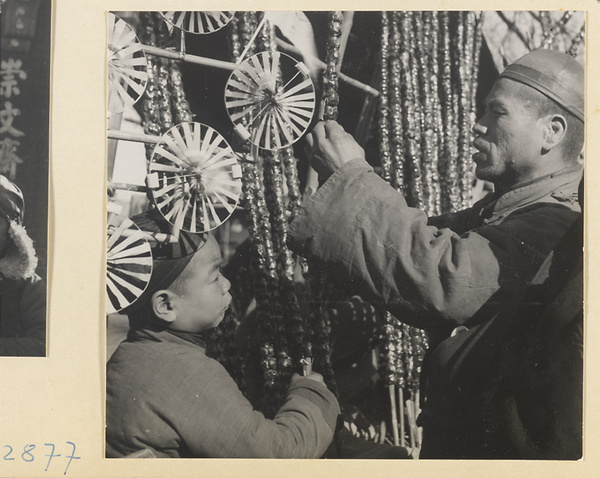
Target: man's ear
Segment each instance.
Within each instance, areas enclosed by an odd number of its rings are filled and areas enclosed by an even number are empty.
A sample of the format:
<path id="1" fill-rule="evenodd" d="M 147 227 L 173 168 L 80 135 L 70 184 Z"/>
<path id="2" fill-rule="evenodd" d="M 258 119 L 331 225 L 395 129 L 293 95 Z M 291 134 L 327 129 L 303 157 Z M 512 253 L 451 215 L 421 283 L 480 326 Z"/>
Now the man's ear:
<path id="1" fill-rule="evenodd" d="M 559 114 L 553 114 L 546 117 L 546 128 L 542 145 L 542 149 L 545 154 L 554 148 L 563 141 L 566 136 L 567 128 L 567 122 L 564 116 Z"/>
<path id="2" fill-rule="evenodd" d="M 159 319 L 172 324 L 176 319 L 176 313 L 174 305 L 175 294 L 171 291 L 167 290 L 159 290 L 153 294 L 151 299 L 152 309 L 156 317 Z"/>

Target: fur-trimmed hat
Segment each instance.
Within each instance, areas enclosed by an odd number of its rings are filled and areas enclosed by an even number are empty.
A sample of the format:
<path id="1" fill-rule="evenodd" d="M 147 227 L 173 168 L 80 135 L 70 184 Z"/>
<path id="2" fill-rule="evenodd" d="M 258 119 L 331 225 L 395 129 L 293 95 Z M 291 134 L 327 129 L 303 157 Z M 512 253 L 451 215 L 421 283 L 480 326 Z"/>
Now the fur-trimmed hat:
<path id="1" fill-rule="evenodd" d="M 24 198 L 20 189 L 11 181 L 3 175 L 0 175 L 0 215 L 5 218 L 8 222 L 15 221 L 19 224 L 22 224 L 24 215 Z"/>
<path id="2" fill-rule="evenodd" d="M 0 274 L 10 279 L 28 279 L 34 277 L 38 261 L 33 242 L 22 225 L 24 214 L 24 198 L 22 192 L 14 183 L 4 176 L 0 174 L 0 218 L 7 220 L 9 227 L 8 232 L 10 239 L 4 254 L 0 259 Z"/>

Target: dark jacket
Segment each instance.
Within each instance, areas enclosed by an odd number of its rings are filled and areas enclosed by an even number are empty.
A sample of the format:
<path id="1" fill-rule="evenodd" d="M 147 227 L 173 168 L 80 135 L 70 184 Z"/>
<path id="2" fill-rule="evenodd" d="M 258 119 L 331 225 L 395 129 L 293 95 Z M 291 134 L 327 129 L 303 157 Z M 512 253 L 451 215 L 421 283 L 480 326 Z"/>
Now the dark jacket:
<path id="1" fill-rule="evenodd" d="M 566 426 L 570 439 L 581 430 L 578 420 L 582 367 L 580 307 L 571 318 L 575 321 L 565 330 L 565 341 L 545 346 L 542 358 L 529 357 L 530 368 L 523 368 L 542 381 L 529 383 L 538 390 L 528 392 L 528 380 L 513 374 L 534 337 L 522 329 L 544 321 L 545 308 L 553 298 L 551 294 L 540 295 L 537 313 L 530 316 L 521 302 L 538 271 L 580 215 L 576 197 L 582 169 L 574 167 L 519 185 L 507 192 L 488 196 L 466 211 L 430 219 L 420 210 L 408 207 L 403 196 L 378 177 L 364 161 L 354 160 L 337 170 L 303 207 L 290 227 L 290 246 L 303 256 L 327 262 L 336 273 L 353 281 L 358 293 L 390 310 L 398 319 L 432 332 L 434 346 L 459 325 L 470 330 L 441 345 L 423 367 L 429 385 L 423 407 L 424 434 L 422 456 L 431 458 L 492 457 L 531 457 L 536 446 L 540 457 L 577 457 L 577 440 L 566 449 L 558 431 Z M 517 409 L 530 413 L 522 422 L 529 432 L 536 423 L 535 440 L 531 434 L 520 434 L 538 445 L 513 444 L 517 421 L 507 417 Z M 561 394 L 575 411 L 565 419 L 552 403 Z M 551 398 L 544 399 L 549 380 L 557 385 Z M 563 362 L 556 364 L 546 347 L 554 347 Z M 542 437 L 551 436 L 560 443 L 544 446 Z M 582 284 L 576 281 L 570 286 L 581 295 Z M 464 360 L 457 362 L 457 348 Z M 499 356 L 507 369 L 498 366 Z M 564 371 L 569 379 L 559 379 Z M 547 277 L 537 277 L 540 284 Z"/>
<path id="2" fill-rule="evenodd" d="M 521 299 L 507 304 L 491 318 L 442 342 L 429 357 L 427 378 L 423 386 L 427 396 L 420 419 L 426 438 L 420 456 L 424 458 L 483 458 L 578 459 L 582 457 L 583 369 L 583 282 L 582 223 L 580 219 L 570 229 L 557 248 L 547 259 Z"/>
<path id="3" fill-rule="evenodd" d="M 46 291 L 45 282 L 36 276 L 30 279 L 14 280 L 0 275 L 0 356 L 45 356 L 46 332 Z"/>
<path id="4" fill-rule="evenodd" d="M 121 457 L 143 449 L 151 449 L 157 457 L 210 457 L 233 458 L 239 457 L 270 458 L 317 458 L 323 454 L 332 440 L 339 409 L 336 399 L 324 385 L 309 378 L 292 379 L 287 399 L 273 420 L 268 420 L 259 412 L 254 410 L 225 369 L 216 361 L 206 356 L 202 342 L 188 334 L 175 335 L 167 331 L 133 330 L 112 356 L 107 365 L 107 405 L 106 452 L 108 457 Z"/>

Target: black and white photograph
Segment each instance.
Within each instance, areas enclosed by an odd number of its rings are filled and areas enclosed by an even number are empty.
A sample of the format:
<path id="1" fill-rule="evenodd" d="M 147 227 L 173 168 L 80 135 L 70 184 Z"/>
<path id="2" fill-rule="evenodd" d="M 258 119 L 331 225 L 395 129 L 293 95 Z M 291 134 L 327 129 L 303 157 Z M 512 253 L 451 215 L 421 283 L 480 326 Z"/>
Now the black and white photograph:
<path id="1" fill-rule="evenodd" d="M 302 458 L 340 460 L 580 460 L 583 455 L 583 178 L 585 121 L 586 13 L 578 10 L 498 11 L 112 11 L 106 13 L 106 376 L 105 458 Z M 42 138 L 25 153 L 27 141 L 43 134 L 26 129 L 25 66 L 32 53 L 5 51 L 5 16 L 16 0 L 2 3 L 2 147 L 0 205 L 13 239 L 27 222 L 43 193 L 26 184 L 48 178 Z M 39 256 L 45 245 L 42 227 L 32 225 Z M 22 116 L 4 116 L 9 103 Z"/>
<path id="2" fill-rule="evenodd" d="M 1 65 L 0 76 L 1 107 L 0 120 L 0 356 L 46 357 L 47 320 L 46 295 L 48 216 L 50 65 L 50 36 L 51 2 L 39 0 L 3 0 L 0 4 L 1 37 L 0 52 Z"/>

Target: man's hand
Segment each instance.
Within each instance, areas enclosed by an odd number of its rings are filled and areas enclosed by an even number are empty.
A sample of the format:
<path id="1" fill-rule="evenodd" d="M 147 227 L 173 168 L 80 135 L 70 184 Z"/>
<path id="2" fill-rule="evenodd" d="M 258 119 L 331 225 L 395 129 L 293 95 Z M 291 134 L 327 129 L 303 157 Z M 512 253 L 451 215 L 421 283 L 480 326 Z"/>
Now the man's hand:
<path id="1" fill-rule="evenodd" d="M 308 378 L 312 380 L 316 381 L 322 384 L 324 384 L 324 380 L 321 374 L 315 372 L 311 372 L 310 374 L 303 377 L 302 377 L 298 374 L 293 374 L 292 379 L 292 381 L 299 380 L 297 379 L 304 378 Z"/>
<path id="2" fill-rule="evenodd" d="M 354 139 L 350 134 L 346 132 L 336 121 L 320 121 L 306 138 L 307 144 L 306 150 L 311 165 L 322 179 L 326 179 L 345 163 L 358 158 L 365 158 L 364 150 Z"/>

